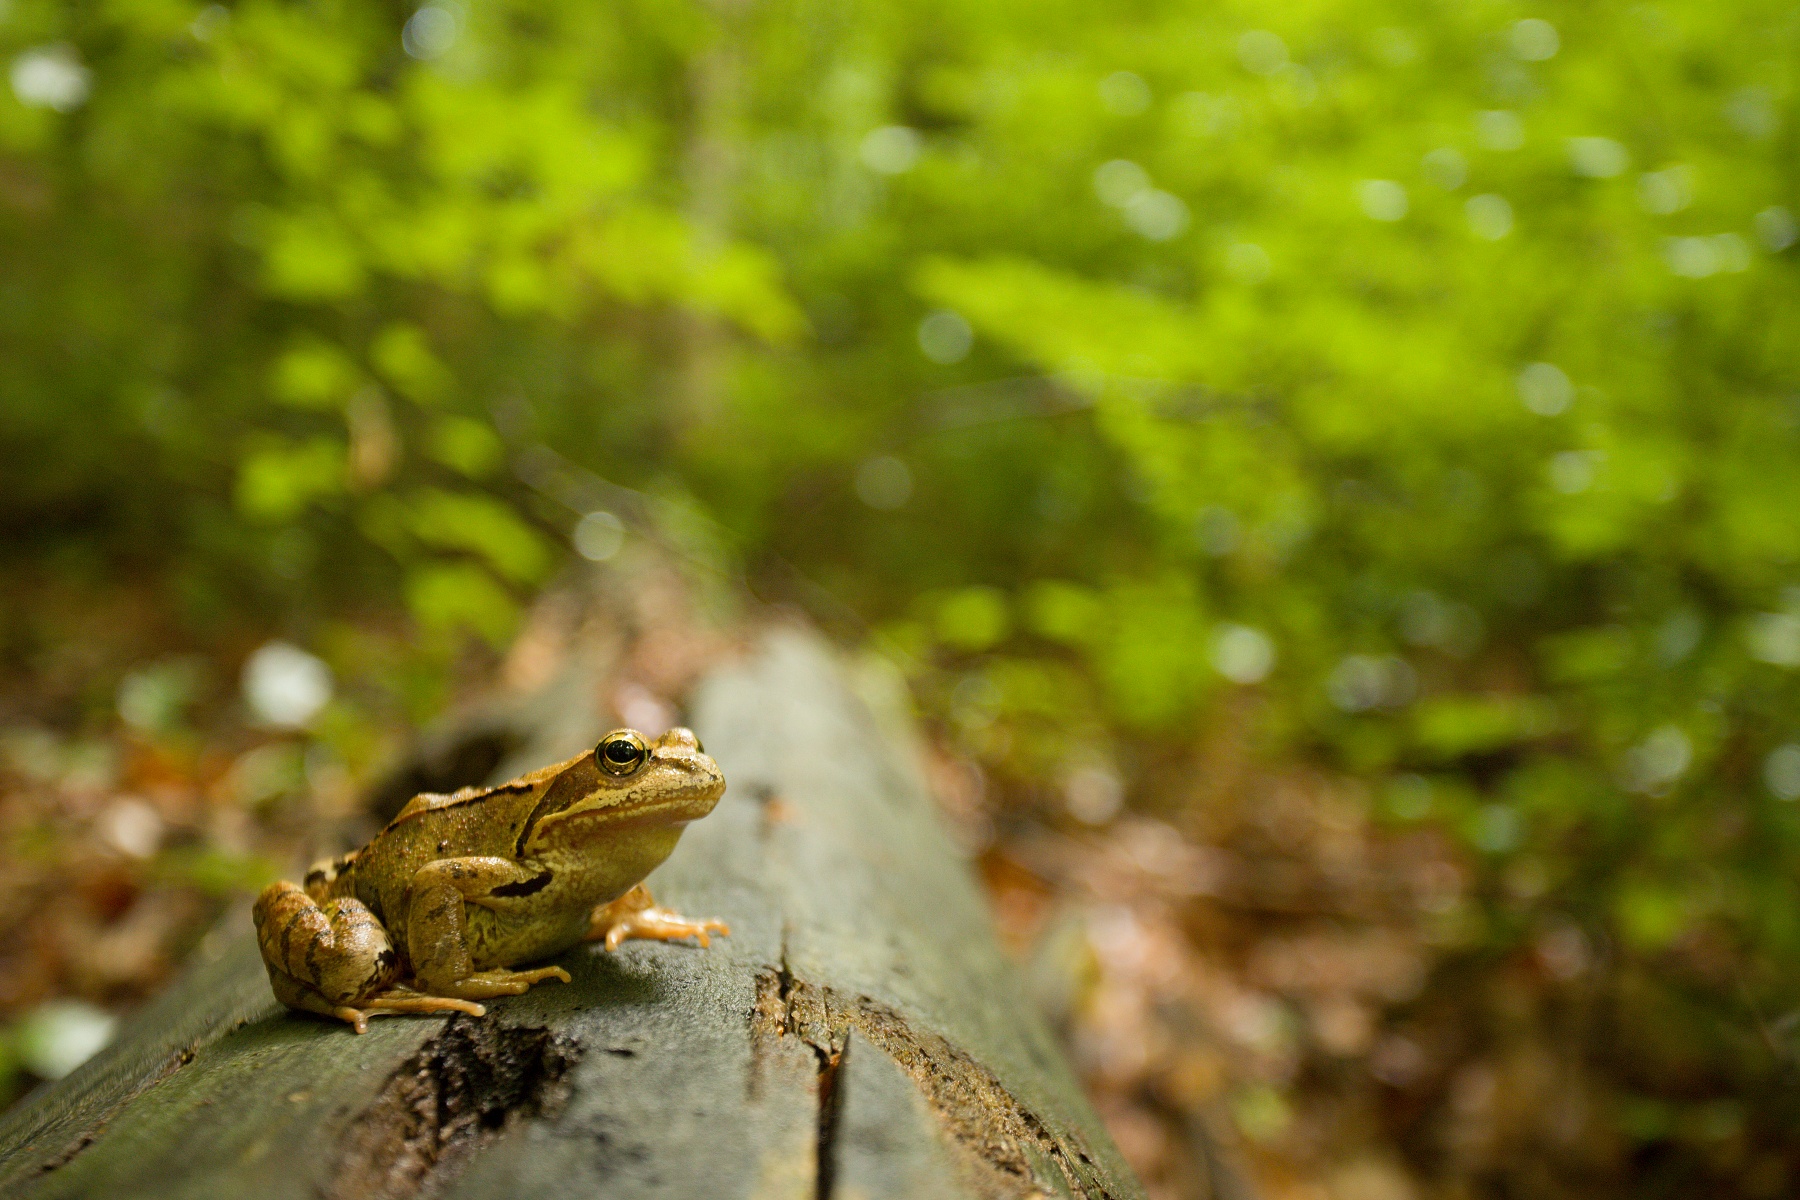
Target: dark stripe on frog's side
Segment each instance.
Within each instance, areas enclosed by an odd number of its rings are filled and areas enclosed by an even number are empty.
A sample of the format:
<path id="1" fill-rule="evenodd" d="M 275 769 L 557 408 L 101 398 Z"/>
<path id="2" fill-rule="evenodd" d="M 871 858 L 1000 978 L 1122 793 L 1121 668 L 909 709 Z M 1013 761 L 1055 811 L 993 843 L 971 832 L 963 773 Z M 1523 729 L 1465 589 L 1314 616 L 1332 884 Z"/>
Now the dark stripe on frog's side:
<path id="1" fill-rule="evenodd" d="M 280 941 L 282 952 L 283 965 L 292 963 L 291 938 L 294 927 L 308 915 L 309 910 L 304 906 L 297 906 L 283 926 L 280 936 Z"/>
<path id="2" fill-rule="evenodd" d="M 321 978 L 319 965 L 317 957 L 323 946 L 325 941 L 324 937 L 313 937 L 308 940 L 305 961 L 307 977 L 317 985 Z"/>
<path id="3" fill-rule="evenodd" d="M 291 962 L 290 937 L 293 926 L 302 914 L 298 911 L 290 913 L 288 918 L 283 924 L 278 937 L 278 943 L 281 949 L 281 957 L 284 964 Z"/>
<path id="4" fill-rule="evenodd" d="M 555 777 L 526 820 L 516 839 L 515 856 L 524 857 L 526 844 L 541 818 L 560 812 L 594 792 L 601 783 L 600 772 L 594 756 L 590 754 L 577 759 L 571 766 Z"/>
<path id="5" fill-rule="evenodd" d="M 532 895 L 544 889 L 552 880 L 553 872 L 548 867 L 530 878 L 496 886 L 490 889 L 490 895 L 501 897 L 520 897 Z"/>
<path id="6" fill-rule="evenodd" d="M 372 993 L 398 973 L 400 962 L 399 955 L 390 947 L 379 952 L 372 961 L 370 972 L 365 978 L 359 989 L 360 994 L 367 995 Z"/>
<path id="7" fill-rule="evenodd" d="M 502 795 L 531 792 L 537 785 L 533 783 L 513 782 L 484 789 L 446 800 L 442 803 L 410 812 L 403 812 L 395 817 L 381 832 L 386 833 L 401 825 L 426 815 L 438 813 Z"/>

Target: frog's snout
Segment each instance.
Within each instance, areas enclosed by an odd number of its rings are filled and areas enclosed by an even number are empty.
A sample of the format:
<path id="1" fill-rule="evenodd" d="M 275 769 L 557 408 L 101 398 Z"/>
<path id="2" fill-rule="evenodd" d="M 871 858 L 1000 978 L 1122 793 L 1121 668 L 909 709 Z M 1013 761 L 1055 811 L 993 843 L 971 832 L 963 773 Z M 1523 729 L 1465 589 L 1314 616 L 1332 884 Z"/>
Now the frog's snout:
<path id="1" fill-rule="evenodd" d="M 656 739 L 654 749 L 659 760 L 680 767 L 686 778 L 686 785 L 703 798 L 704 809 L 699 815 L 709 812 L 725 790 L 725 780 L 716 762 L 705 753 L 698 737 L 690 729 L 675 726 Z"/>

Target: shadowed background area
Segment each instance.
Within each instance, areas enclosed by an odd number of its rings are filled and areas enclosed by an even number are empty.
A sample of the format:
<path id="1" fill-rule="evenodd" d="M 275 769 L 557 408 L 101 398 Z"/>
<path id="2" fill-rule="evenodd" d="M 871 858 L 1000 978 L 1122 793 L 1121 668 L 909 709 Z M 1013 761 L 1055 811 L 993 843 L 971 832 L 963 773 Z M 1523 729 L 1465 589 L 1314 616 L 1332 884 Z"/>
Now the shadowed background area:
<path id="1" fill-rule="evenodd" d="M 0 531 L 0 1092 L 68 1072 L 194 950 L 231 899 L 359 837 L 418 788 L 483 777 L 516 749 L 502 737 L 419 742 L 429 720 L 482 696 L 531 693 L 581 644 L 611 647 L 597 702 L 625 725 L 666 728 L 691 683 L 776 611 L 823 627 L 872 678 L 904 681 L 926 735 L 916 751 L 1034 994 L 1063 1034 L 1118 1145 L 1159 1200 L 1206 1196 L 1199 1145 L 1225 1143 L 1264 1197 L 1319 1200 L 1788 1194 L 1800 1181 L 1800 376 L 1799 13 L 1786 3 L 1210 3 L 443 0 L 429 4 L 0 2 Z M 577 571 L 602 579 L 608 605 L 569 601 Z"/>

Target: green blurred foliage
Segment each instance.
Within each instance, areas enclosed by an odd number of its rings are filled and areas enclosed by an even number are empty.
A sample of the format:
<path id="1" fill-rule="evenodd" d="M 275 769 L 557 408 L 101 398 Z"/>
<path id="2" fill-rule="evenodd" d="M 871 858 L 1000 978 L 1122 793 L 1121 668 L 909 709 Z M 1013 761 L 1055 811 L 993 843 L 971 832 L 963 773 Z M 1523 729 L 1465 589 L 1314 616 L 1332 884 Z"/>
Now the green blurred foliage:
<path id="1" fill-rule="evenodd" d="M 1663 1138 L 1669 1102 L 1740 1093 L 1765 1134 L 1796 1116 L 1782 1060 L 1725 1047 L 1800 991 L 1800 275 L 1796 271 L 1800 15 L 1787 4 L 1235 3 L 699 3 L 374 5 L 12 2 L 0 23 L 13 86 L 0 105 L 0 433 L 8 457 L 7 568 L 153 580 L 196 631 L 226 619 L 300 626 L 386 602 L 407 605 L 432 646 L 466 629 L 499 644 L 585 505 L 530 466 L 537 449 L 644 493 L 717 562 L 836 621 L 853 611 L 912 666 L 927 706 L 1004 777 L 1051 782 L 1101 742 L 1124 762 L 1181 755 L 1242 688 L 1255 692 L 1263 754 L 1369 776 L 1391 821 L 1441 823 L 1493 870 L 1482 953 L 1508 954 L 1554 915 L 1680 994 L 1704 1068 L 1620 1119 L 1633 1138 Z M 1725 968 L 1661 980 L 1653 967 L 1685 948 Z M 1621 1005 L 1621 1040 L 1655 1036 L 1649 1001 Z M 1526 896 L 1497 883 L 1524 860 L 1546 875 Z"/>

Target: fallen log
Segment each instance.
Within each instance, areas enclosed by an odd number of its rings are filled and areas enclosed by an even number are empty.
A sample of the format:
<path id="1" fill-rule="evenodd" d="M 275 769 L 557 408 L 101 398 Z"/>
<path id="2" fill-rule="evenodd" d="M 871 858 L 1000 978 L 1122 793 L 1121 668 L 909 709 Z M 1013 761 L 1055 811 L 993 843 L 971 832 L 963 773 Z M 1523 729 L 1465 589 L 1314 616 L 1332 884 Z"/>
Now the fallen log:
<path id="1" fill-rule="evenodd" d="M 708 949 L 638 942 L 612 955 L 586 944 L 559 959 L 574 979 L 490 1004 L 487 1017 L 383 1017 L 366 1034 L 283 1010 L 273 1001 L 245 917 L 206 945 L 185 978 L 139 1013 L 109 1049 L 0 1119 L 0 1194 L 24 1197 L 507 1197 L 733 1198 L 1032 1197 L 1126 1200 L 1142 1195 L 995 945 L 986 912 L 897 736 L 871 716 L 820 641 L 791 629 L 766 635 L 752 653 L 711 673 L 692 696 L 687 716 L 725 772 L 728 794 L 649 880 L 657 896 L 682 912 L 726 917 L 734 932 Z M 587 687 L 532 706 L 498 778 L 592 742 L 602 719 Z"/>

